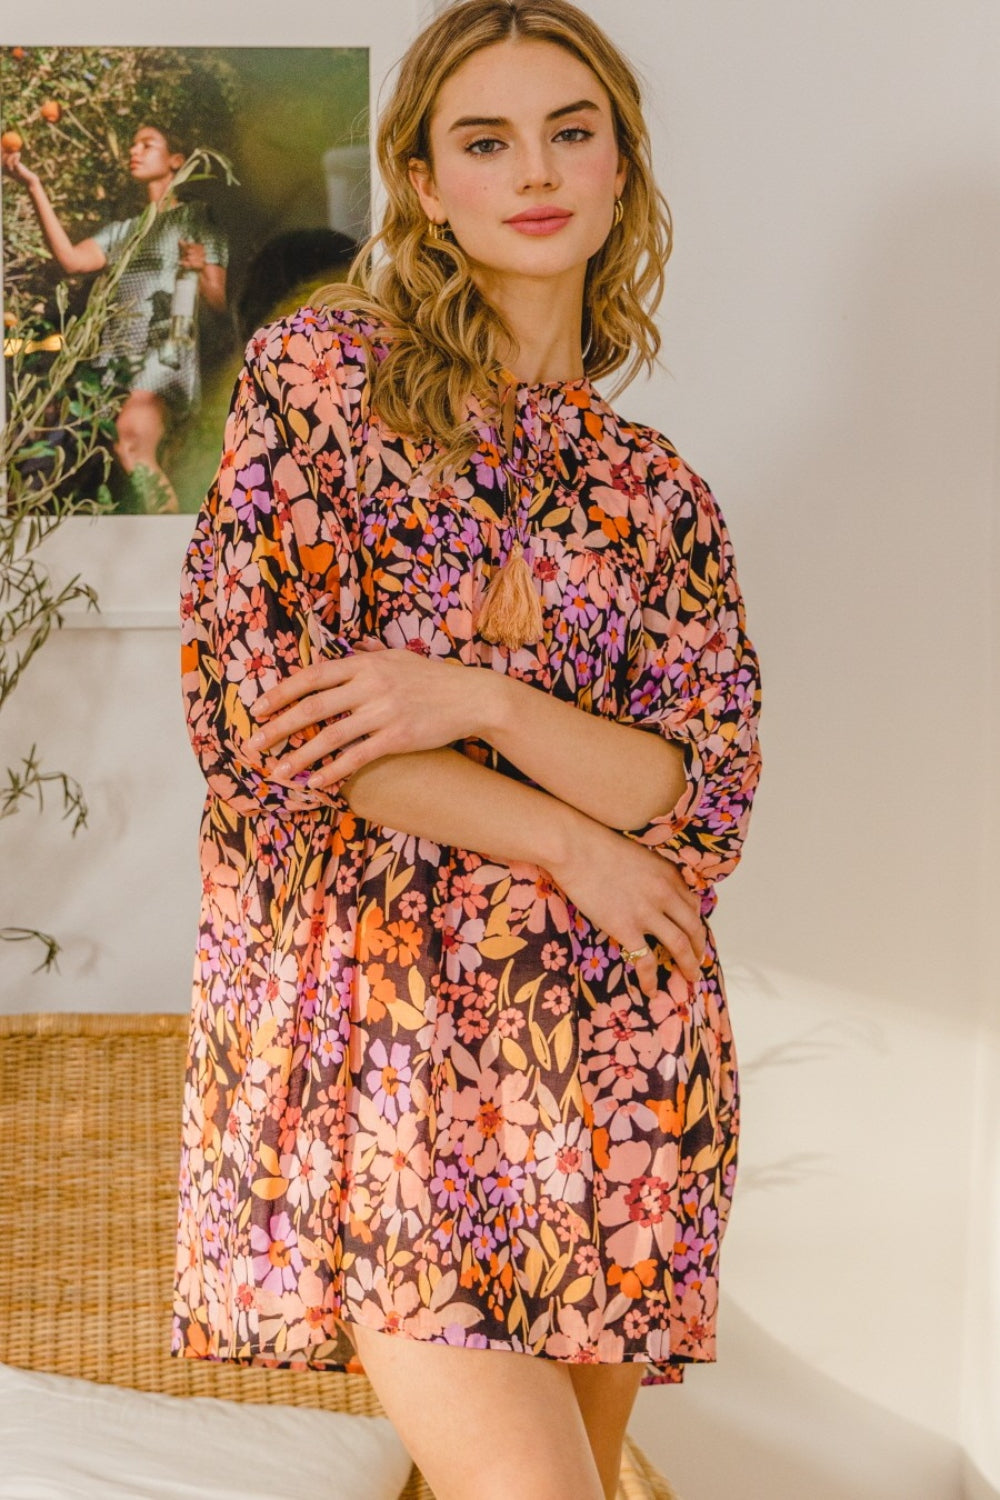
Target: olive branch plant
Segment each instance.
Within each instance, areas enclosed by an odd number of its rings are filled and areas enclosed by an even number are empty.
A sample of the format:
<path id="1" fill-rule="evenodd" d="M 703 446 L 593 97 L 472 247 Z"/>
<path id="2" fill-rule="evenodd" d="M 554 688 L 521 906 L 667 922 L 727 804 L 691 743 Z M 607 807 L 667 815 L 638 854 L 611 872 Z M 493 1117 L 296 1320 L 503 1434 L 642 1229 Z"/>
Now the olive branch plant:
<path id="1" fill-rule="evenodd" d="M 66 283 L 56 286 L 57 327 L 43 326 L 37 315 L 27 315 L 5 339 L 5 422 L 0 435 L 0 715 L 53 631 L 63 628 L 68 607 L 82 601 L 88 610 L 100 609 L 96 590 L 79 574 L 56 581 L 44 557 L 44 543 L 72 517 L 108 513 L 112 503 L 108 483 L 117 415 L 126 393 L 116 381 L 108 381 L 94 364 L 104 329 L 117 314 L 115 291 L 155 220 L 160 206 L 149 203 L 115 261 L 95 279 L 82 312 L 70 315 Z M 81 783 L 65 772 L 45 769 L 34 744 L 16 765 L 0 772 L 0 824 L 30 804 L 42 811 L 47 793 L 55 792 L 73 836 L 87 823 L 88 809 Z M 173 178 L 172 188 L 214 176 L 213 162 L 230 185 L 236 182 L 228 159 L 211 148 L 195 148 Z M 39 943 L 43 950 L 38 970 L 54 967 L 60 946 L 54 935 L 32 928 L 0 925 L 0 941 Z M 36 356 L 44 348 L 55 352 L 46 369 L 39 369 Z M 82 493 L 74 492 L 73 481 L 83 481 Z"/>

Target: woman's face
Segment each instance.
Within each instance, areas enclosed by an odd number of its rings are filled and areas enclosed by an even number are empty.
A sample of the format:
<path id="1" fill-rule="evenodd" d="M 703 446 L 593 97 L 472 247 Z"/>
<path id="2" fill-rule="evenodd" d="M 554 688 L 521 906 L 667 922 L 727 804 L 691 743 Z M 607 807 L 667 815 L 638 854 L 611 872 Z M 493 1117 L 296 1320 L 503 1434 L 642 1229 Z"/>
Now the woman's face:
<path id="1" fill-rule="evenodd" d="M 146 183 L 169 177 L 183 164 L 184 158 L 181 153 L 171 153 L 165 136 L 156 127 L 144 126 L 137 131 L 130 148 L 129 157 L 130 172 L 135 181 Z"/>
<path id="2" fill-rule="evenodd" d="M 600 249 L 612 226 L 614 203 L 624 184 L 626 169 L 619 156 L 609 95 L 593 72 L 564 48 L 546 41 L 514 39 L 484 48 L 466 60 L 441 86 L 430 121 L 432 166 L 413 162 L 409 176 L 429 219 L 446 221 L 472 264 L 476 281 L 486 292 L 497 277 L 572 278 L 581 285 L 588 259 Z"/>

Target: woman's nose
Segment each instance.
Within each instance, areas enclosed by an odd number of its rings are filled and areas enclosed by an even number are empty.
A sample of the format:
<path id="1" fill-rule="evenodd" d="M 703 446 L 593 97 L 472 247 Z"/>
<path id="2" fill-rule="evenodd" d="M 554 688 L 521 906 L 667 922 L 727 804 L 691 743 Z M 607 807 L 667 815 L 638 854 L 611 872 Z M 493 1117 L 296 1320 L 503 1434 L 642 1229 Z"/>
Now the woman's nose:
<path id="1" fill-rule="evenodd" d="M 557 167 L 550 151 L 542 147 L 526 149 L 521 155 L 518 164 L 518 173 L 522 190 L 528 189 L 551 188 L 558 185 L 560 179 Z"/>

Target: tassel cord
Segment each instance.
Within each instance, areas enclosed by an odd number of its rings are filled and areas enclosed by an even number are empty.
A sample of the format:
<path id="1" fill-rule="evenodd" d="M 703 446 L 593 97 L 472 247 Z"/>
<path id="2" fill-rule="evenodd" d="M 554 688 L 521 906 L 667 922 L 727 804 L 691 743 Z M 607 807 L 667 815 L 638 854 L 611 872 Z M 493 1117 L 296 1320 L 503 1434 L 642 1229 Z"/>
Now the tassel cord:
<path id="1" fill-rule="evenodd" d="M 484 595 L 477 621 L 478 632 L 487 641 L 514 649 L 539 642 L 543 633 L 543 616 L 536 581 L 525 553 L 528 536 L 527 515 L 523 513 L 520 501 L 521 479 L 519 467 L 513 460 L 513 447 L 516 388 L 512 385 L 505 391 L 501 404 L 502 446 L 501 468 L 505 476 L 505 504 L 504 519 L 513 534 L 507 558 L 494 574 Z"/>

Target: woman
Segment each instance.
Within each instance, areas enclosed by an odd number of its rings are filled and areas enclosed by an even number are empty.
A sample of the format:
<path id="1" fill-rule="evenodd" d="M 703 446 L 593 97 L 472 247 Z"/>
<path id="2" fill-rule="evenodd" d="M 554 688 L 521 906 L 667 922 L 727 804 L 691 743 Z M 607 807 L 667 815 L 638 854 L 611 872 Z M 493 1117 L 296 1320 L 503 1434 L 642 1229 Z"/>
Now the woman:
<path id="1" fill-rule="evenodd" d="M 200 371 L 195 334 L 178 341 L 171 327 L 171 307 L 177 276 L 186 272 L 197 277 L 197 292 L 216 312 L 226 312 L 227 243 L 209 222 L 204 205 L 171 197 L 172 180 L 187 156 L 161 128 L 145 124 L 136 131 L 128 156 L 132 179 L 143 185 L 149 202 L 158 204 L 158 217 L 132 257 L 117 289 L 115 313 L 102 333 L 98 364 L 120 357 L 127 362 L 129 392 L 117 416 L 115 451 L 129 480 L 134 500 L 119 508 L 155 511 L 179 511 L 178 499 L 157 455 L 170 423 L 197 405 L 200 393 Z M 139 216 L 105 225 L 93 235 L 73 244 L 37 175 L 21 161 L 19 152 L 3 152 L 3 172 L 25 186 L 52 255 L 65 273 L 97 272 L 117 259 L 138 226 Z"/>
<path id="2" fill-rule="evenodd" d="M 736 864 L 758 773 L 757 676 L 726 532 L 710 492 L 659 433 L 617 417 L 592 378 L 656 354 L 651 317 L 669 241 L 632 71 L 601 30 L 566 0 L 466 0 L 443 11 L 409 49 L 378 134 L 388 201 L 377 260 L 357 264 L 367 291 L 341 287 L 251 340 L 226 434 L 223 459 L 187 556 L 184 590 L 184 682 L 191 736 L 209 784 L 202 841 L 203 907 L 186 1089 L 173 1352 L 253 1364 L 345 1368 L 355 1352 L 438 1499 L 523 1495 L 595 1500 L 615 1493 L 623 1433 L 638 1385 L 680 1380 L 686 1362 L 713 1359 L 718 1250 L 736 1170 L 736 1073 L 721 976 L 708 927 L 715 882 Z"/>

